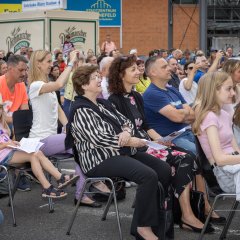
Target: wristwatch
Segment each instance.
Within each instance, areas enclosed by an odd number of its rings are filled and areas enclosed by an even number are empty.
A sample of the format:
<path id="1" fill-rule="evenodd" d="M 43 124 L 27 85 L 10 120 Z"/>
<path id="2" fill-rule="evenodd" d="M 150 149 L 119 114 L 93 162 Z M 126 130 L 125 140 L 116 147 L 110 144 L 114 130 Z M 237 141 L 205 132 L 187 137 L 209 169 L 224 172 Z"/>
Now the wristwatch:
<path id="1" fill-rule="evenodd" d="M 73 67 L 74 64 L 70 62 L 66 65 L 69 67 Z"/>

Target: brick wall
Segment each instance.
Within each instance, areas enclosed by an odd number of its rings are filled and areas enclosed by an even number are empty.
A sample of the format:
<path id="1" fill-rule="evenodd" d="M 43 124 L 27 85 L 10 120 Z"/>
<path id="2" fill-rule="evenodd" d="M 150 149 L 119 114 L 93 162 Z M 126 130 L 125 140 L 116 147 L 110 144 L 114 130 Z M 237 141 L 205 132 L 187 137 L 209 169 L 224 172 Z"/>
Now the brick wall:
<path id="1" fill-rule="evenodd" d="M 173 12 L 173 47 L 176 48 L 186 49 L 187 48 L 191 50 L 196 49 L 199 45 L 199 9 L 198 6 L 194 12 L 195 6 L 196 5 L 185 5 L 183 8 L 183 5 L 174 5 Z M 190 21 L 190 19 L 193 14 L 192 21 Z"/>
<path id="2" fill-rule="evenodd" d="M 168 0 L 122 0 L 123 9 L 122 10 L 123 14 L 122 18 L 123 36 L 123 44 L 122 52 L 126 54 L 132 48 L 137 48 L 140 55 L 147 54 L 151 50 L 155 48 L 168 48 Z M 173 11 L 174 16 L 173 23 L 174 21 L 173 30 L 173 47 L 178 48 L 189 21 L 189 17 L 185 14 L 191 15 L 193 11 L 194 5 L 180 5 L 184 8 L 184 12 L 182 9 L 175 5 Z M 182 49 L 188 48 L 193 49 L 198 47 L 198 16 L 199 12 L 198 7 L 193 17 L 195 23 L 192 22 L 187 32 L 186 37 L 182 44 Z M 117 47 L 120 47 L 120 28 L 108 28 L 102 27 L 100 30 L 100 45 L 105 39 L 107 33 L 111 34 L 111 39 L 116 43 Z"/>

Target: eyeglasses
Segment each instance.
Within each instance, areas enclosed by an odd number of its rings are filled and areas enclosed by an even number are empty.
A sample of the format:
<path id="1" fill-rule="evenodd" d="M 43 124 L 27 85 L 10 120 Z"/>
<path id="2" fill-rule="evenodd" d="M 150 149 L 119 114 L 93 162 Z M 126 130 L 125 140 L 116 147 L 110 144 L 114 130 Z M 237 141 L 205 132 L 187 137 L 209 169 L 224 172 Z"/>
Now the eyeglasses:
<path id="1" fill-rule="evenodd" d="M 192 67 L 188 67 L 189 70 L 192 70 L 194 68 Z"/>

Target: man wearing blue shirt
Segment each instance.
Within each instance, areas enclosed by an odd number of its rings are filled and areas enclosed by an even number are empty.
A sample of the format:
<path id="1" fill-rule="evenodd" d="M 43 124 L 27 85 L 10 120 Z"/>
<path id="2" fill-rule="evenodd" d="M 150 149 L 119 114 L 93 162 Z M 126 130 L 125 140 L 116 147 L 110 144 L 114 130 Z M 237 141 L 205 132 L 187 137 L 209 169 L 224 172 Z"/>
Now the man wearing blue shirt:
<path id="1" fill-rule="evenodd" d="M 195 76 L 194 75 L 194 80 L 197 84 L 198 83 L 201 77 L 207 72 L 212 72 L 217 71 L 217 70 L 219 66 L 220 61 L 223 56 L 223 55 L 222 51 L 218 51 L 216 54 L 216 57 L 211 66 L 209 68 L 209 64 L 208 61 L 205 56 L 201 55 L 202 56 L 196 56 L 195 61 L 196 64 L 200 64 L 201 68 L 197 70 Z"/>
<path id="2" fill-rule="evenodd" d="M 144 104 L 144 108 L 147 121 L 151 128 L 158 132 L 160 135 L 165 136 L 175 131 L 177 131 L 186 127 L 195 119 L 193 110 L 191 108 L 185 101 L 179 92 L 175 88 L 171 87 L 167 87 L 167 83 L 171 77 L 170 69 L 168 64 L 166 60 L 157 56 L 148 59 L 146 63 L 146 68 L 145 70 L 148 76 L 152 80 L 150 85 L 143 95 Z M 179 136 L 173 140 L 173 143 L 178 146 L 186 149 L 196 154 L 195 138 L 191 131 L 192 130 L 187 130 Z"/>

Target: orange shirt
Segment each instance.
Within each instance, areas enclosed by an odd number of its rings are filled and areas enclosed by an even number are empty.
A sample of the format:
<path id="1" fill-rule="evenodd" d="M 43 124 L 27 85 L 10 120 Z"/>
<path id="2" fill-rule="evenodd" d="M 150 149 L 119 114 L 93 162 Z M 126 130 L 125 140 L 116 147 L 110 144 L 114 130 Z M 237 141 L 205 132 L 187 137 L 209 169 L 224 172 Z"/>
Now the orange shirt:
<path id="1" fill-rule="evenodd" d="M 10 92 L 6 82 L 6 78 L 4 74 L 3 76 L 0 77 L 0 93 L 2 96 L 3 103 L 4 105 L 4 109 L 8 116 L 12 116 L 12 113 L 15 111 L 20 109 L 21 105 L 26 104 L 28 104 L 28 98 L 25 85 L 23 82 L 15 84 L 15 87 L 14 92 Z"/>

